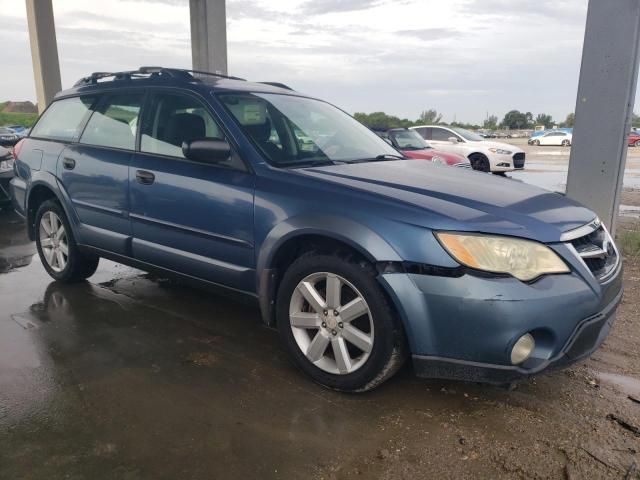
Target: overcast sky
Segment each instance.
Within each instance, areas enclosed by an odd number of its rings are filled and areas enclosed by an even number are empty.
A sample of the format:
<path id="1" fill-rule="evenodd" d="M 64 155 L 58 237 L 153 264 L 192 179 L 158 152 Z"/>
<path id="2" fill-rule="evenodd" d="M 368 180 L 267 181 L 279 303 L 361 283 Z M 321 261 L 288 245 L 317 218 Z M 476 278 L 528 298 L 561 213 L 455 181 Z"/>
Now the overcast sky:
<path id="1" fill-rule="evenodd" d="M 443 113 L 446 121 L 481 122 L 488 113 L 501 117 L 510 109 L 552 114 L 559 121 L 574 109 L 588 0 L 227 0 L 229 73 L 252 80 L 285 82 L 300 91 L 329 100 L 351 112 L 382 111 L 414 120 L 423 109 L 434 108 Z M 191 67 L 188 0 L 53 0 L 64 89 L 89 72 L 131 69 L 143 65 Z M 0 33 L 3 69 L 0 78 L 0 100 L 35 100 L 24 0 L 0 0 Z"/>

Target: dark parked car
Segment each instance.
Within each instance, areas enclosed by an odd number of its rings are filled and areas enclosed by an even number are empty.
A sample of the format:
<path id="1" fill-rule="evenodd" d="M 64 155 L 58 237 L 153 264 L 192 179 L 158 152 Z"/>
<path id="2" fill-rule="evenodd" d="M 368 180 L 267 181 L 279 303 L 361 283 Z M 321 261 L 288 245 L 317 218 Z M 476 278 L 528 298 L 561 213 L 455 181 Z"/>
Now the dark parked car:
<path id="1" fill-rule="evenodd" d="M 562 195 L 470 170 L 457 170 L 398 157 L 398 152 L 362 124 L 332 105 L 277 85 L 156 67 L 115 74 L 95 74 L 81 80 L 71 89 L 59 93 L 19 148 L 16 161 L 17 175 L 11 182 L 14 207 L 24 216 L 46 272 L 60 282 L 80 281 L 95 273 L 100 257 L 209 284 L 221 285 L 257 299 L 265 323 L 275 326 L 295 363 L 318 383 L 343 391 L 369 391 L 393 375 L 410 354 L 417 375 L 505 383 L 585 358 L 601 344 L 610 329 L 622 292 L 621 259 L 610 236 L 592 211 Z"/>
<path id="2" fill-rule="evenodd" d="M 18 134 L 11 129 L 6 127 L 0 127 L 0 146 L 13 146 L 18 142 L 20 138 Z"/>
<path id="3" fill-rule="evenodd" d="M 14 159 L 12 153 L 9 149 L 0 146 L 0 207 L 10 203 L 10 191 L 9 184 L 14 175 Z"/>

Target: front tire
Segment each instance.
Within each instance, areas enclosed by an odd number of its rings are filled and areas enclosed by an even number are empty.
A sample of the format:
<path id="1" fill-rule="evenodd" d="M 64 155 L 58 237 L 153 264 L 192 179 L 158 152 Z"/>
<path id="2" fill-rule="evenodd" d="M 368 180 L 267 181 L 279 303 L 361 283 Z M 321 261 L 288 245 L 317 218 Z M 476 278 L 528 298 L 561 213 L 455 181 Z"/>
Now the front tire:
<path id="1" fill-rule="evenodd" d="M 473 169 L 478 171 L 485 172 L 490 172 L 490 163 L 487 157 L 480 153 L 476 153 L 469 156 L 469 160 Z"/>
<path id="2" fill-rule="evenodd" d="M 94 274 L 97 269 L 99 261 L 99 256 L 85 254 L 80 251 L 75 240 L 70 224 L 64 211 L 60 204 L 54 200 L 47 200 L 39 207 L 35 219 L 36 243 L 38 254 L 45 269 L 50 276 L 59 282 L 70 283 L 82 281 Z"/>
<path id="3" fill-rule="evenodd" d="M 568 140 L 563 140 L 561 146 L 565 147 L 569 147 L 571 144 L 572 143 Z"/>
<path id="4" fill-rule="evenodd" d="M 316 382 L 328 388 L 346 392 L 363 392 L 373 389 L 393 376 L 402 365 L 406 357 L 406 343 L 402 327 L 376 278 L 377 272 L 369 264 L 353 262 L 335 255 L 325 255 L 310 253 L 299 257 L 285 273 L 278 291 L 276 308 L 278 329 L 283 343 L 296 365 Z"/>
<path id="5" fill-rule="evenodd" d="M 634 147 L 640 147 L 640 140 L 637 140 L 634 145 L 636 146 Z"/>
<path id="6" fill-rule="evenodd" d="M 540 141 L 538 140 L 534 140 L 533 143 L 534 146 L 540 146 Z"/>

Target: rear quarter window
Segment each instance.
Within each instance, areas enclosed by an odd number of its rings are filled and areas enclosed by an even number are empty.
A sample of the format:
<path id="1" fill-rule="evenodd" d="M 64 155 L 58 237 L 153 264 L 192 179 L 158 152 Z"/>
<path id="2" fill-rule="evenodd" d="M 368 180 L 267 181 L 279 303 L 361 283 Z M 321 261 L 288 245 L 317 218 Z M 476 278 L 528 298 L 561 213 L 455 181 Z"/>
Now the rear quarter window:
<path id="1" fill-rule="evenodd" d="M 31 131 L 30 137 L 64 141 L 72 141 L 79 135 L 79 131 L 86 116 L 90 113 L 90 109 L 95 100 L 95 97 L 74 97 L 58 100 L 52 103 Z"/>

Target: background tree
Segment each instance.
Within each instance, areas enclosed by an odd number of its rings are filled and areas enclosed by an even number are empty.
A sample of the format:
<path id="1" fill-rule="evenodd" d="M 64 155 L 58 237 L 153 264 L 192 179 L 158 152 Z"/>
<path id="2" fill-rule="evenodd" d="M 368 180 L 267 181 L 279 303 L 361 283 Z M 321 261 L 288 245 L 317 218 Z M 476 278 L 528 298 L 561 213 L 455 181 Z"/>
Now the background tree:
<path id="1" fill-rule="evenodd" d="M 549 129 L 554 127 L 554 122 L 551 115 L 541 113 L 539 114 L 538 114 L 535 120 L 535 124 L 538 125 L 544 125 L 545 129 Z"/>
<path id="2" fill-rule="evenodd" d="M 632 116 L 632 127 L 636 128 L 640 128 L 640 116 L 635 113 L 633 113 Z"/>
<path id="3" fill-rule="evenodd" d="M 560 123 L 560 126 L 564 128 L 572 128 L 574 127 L 575 119 L 575 114 L 573 113 L 569 113 L 564 121 Z"/>
<path id="4" fill-rule="evenodd" d="M 370 128 L 377 129 L 403 128 L 407 128 L 416 124 L 408 119 L 401 119 L 395 116 L 389 115 L 383 112 L 375 112 L 368 114 L 360 112 L 356 112 L 353 117 L 365 125 Z"/>
<path id="5" fill-rule="evenodd" d="M 488 118 L 484 120 L 483 124 L 483 128 L 491 130 L 493 130 L 497 129 L 498 125 L 498 117 L 494 115 L 492 115 L 488 117 Z"/>
<path id="6" fill-rule="evenodd" d="M 501 127 L 505 128 L 514 129 L 523 129 L 530 128 L 532 124 L 533 116 L 531 112 L 523 113 L 517 110 L 510 110 L 505 116 L 501 123 Z"/>
<path id="7" fill-rule="evenodd" d="M 442 119 L 442 114 L 439 114 L 435 109 L 430 109 L 428 110 L 422 111 L 418 119 L 418 122 L 424 124 L 437 124 L 441 123 Z"/>

